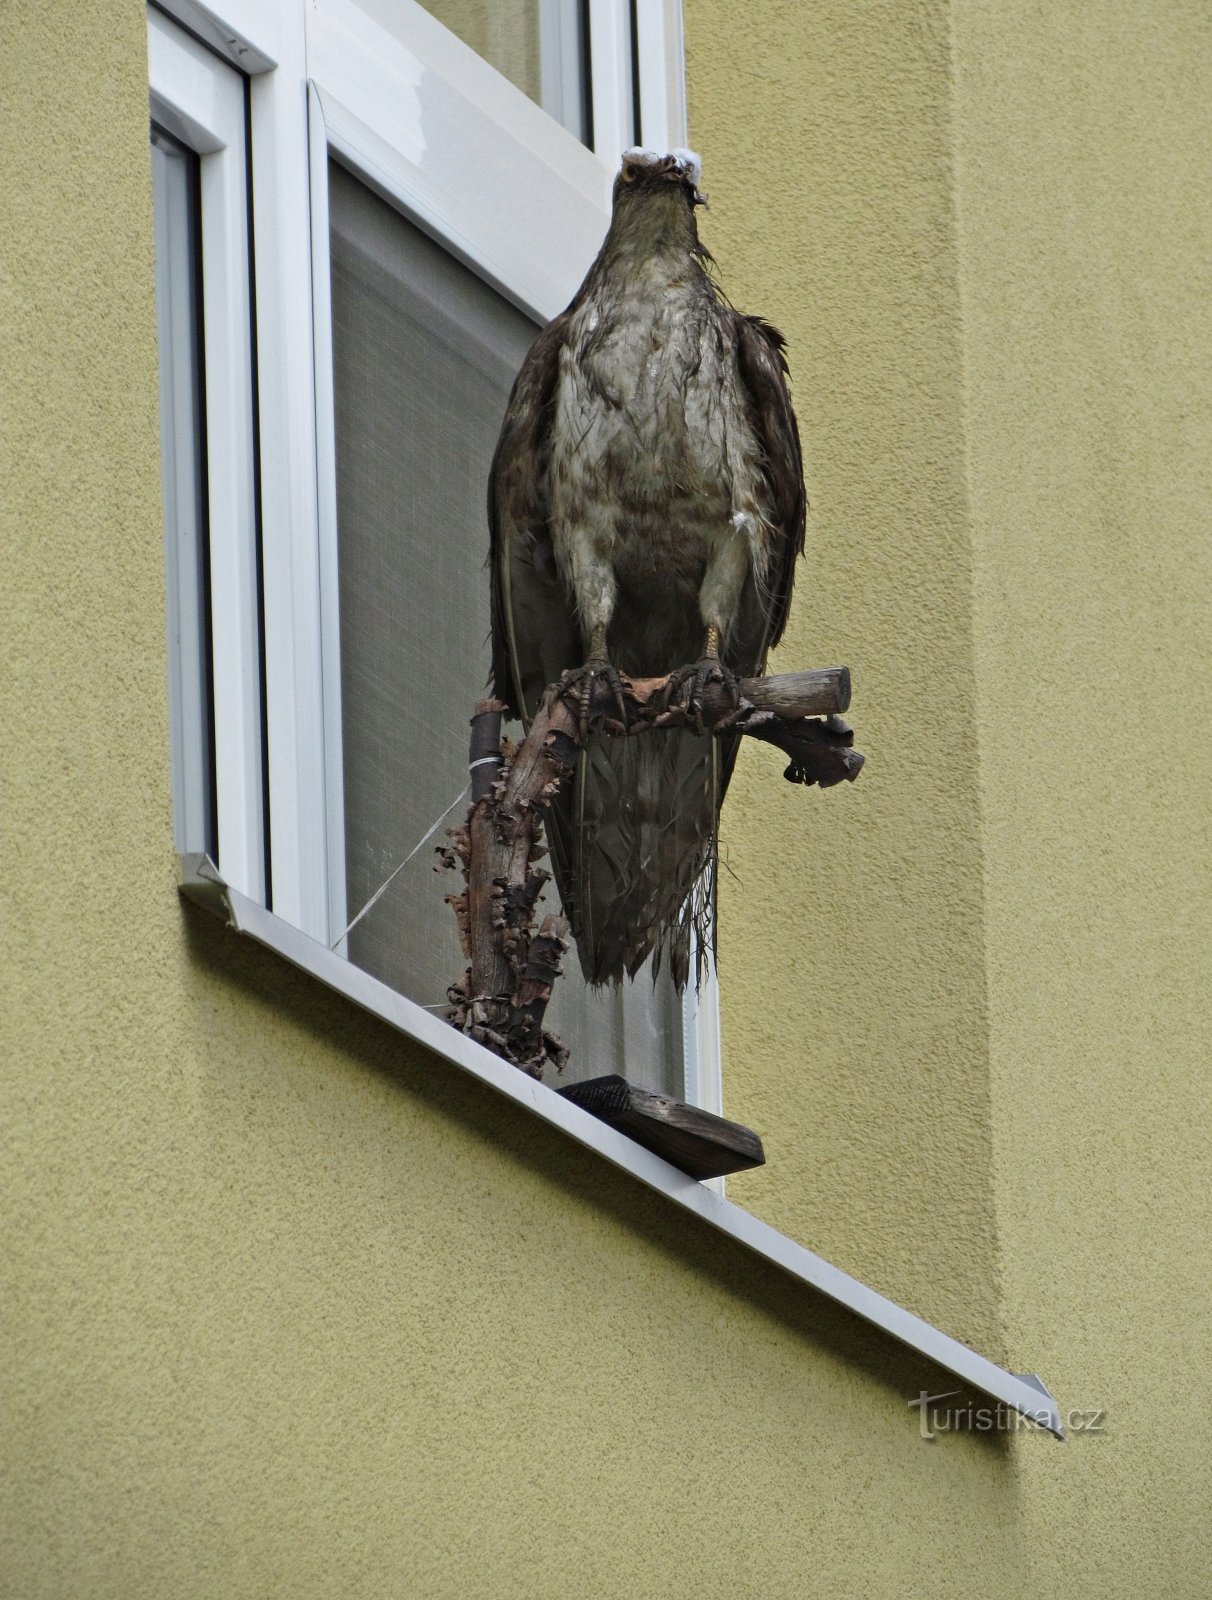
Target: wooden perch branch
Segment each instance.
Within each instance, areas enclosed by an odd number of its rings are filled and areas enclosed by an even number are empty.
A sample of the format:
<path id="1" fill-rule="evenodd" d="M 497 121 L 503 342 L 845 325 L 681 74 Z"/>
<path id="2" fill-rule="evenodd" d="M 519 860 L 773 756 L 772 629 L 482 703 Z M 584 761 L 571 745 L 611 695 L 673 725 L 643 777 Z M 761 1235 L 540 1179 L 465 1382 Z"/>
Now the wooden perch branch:
<path id="1" fill-rule="evenodd" d="M 783 776 L 789 781 L 825 788 L 857 778 L 865 758 L 853 748 L 853 730 L 837 714 L 849 708 L 851 688 L 849 668 L 838 667 L 739 681 L 740 705 L 735 708 L 723 682 L 708 682 L 702 694 L 702 725 L 707 731 L 748 735 L 779 746 L 790 759 Z M 624 680 L 624 695 L 629 715 L 626 729 L 617 721 L 613 699 L 605 683 L 595 683 L 591 707 L 608 733 L 630 736 L 656 729 L 685 726 L 691 719 L 682 705 L 663 706 L 668 678 Z"/>
<path id="2" fill-rule="evenodd" d="M 534 932 L 537 900 L 550 875 L 537 864 L 543 856 L 541 814 L 573 768 L 580 740 L 578 689 L 563 681 L 549 687 L 520 747 L 501 742 L 502 704 L 491 700 L 480 702 L 473 716 L 469 756 L 472 801 L 466 826 L 449 831 L 453 844 L 440 852 L 446 865 L 462 864 L 465 891 L 448 898 L 455 910 L 468 969 L 449 991 L 452 1023 L 531 1075 L 541 1078 L 547 1064 L 562 1070 L 568 1052 L 542 1025 L 567 942 L 568 924 L 561 915 L 548 915 Z M 853 732 L 838 714 L 850 705 L 849 669 L 841 667 L 740 681 L 738 705 L 724 683 L 709 682 L 703 690 L 699 713 L 693 716 L 680 704 L 666 705 L 670 678 L 623 680 L 625 720 L 621 722 L 611 688 L 602 678 L 592 682 L 589 709 L 590 725 L 616 737 L 634 737 L 692 724 L 712 733 L 751 736 L 778 746 L 789 758 L 785 779 L 824 788 L 856 778 L 864 759 L 853 747 Z"/>
<path id="3" fill-rule="evenodd" d="M 850 670 L 845 666 L 739 680 L 741 704 L 791 720 L 840 713 L 849 709 L 851 694 Z M 667 677 L 623 681 L 627 698 L 633 699 L 638 709 L 648 710 L 655 702 L 659 704 L 669 682 Z M 706 684 L 703 696 L 705 727 L 724 719 L 733 708 L 727 689 L 721 681 Z M 682 725 L 686 720 L 684 711 L 675 706 L 658 725 Z M 609 712 L 613 704 L 609 696 L 601 693 L 600 702 L 602 712 Z"/>
<path id="4" fill-rule="evenodd" d="M 568 1056 L 562 1045 L 543 1031 L 542 1020 L 565 946 L 568 924 L 562 916 L 546 916 L 537 934 L 532 933 L 538 898 L 550 875 L 536 864 L 544 854 L 538 810 L 573 767 L 576 740 L 530 737 L 511 759 L 501 740 L 502 704 L 491 700 L 478 703 L 471 725 L 470 762 L 472 801 L 466 826 L 449 831 L 453 846 L 440 852 L 448 866 L 461 861 L 466 885 L 462 895 L 448 897 L 457 917 L 462 948 L 470 963 L 463 979 L 448 991 L 456 1026 L 532 1075 L 540 1078 L 547 1062 L 561 1070 Z"/>

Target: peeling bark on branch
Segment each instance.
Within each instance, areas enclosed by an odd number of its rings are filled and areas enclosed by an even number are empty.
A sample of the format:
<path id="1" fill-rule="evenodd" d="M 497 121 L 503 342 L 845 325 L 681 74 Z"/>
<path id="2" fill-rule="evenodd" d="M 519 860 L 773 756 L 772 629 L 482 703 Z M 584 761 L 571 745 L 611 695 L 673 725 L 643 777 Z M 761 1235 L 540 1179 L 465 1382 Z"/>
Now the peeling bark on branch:
<path id="1" fill-rule="evenodd" d="M 470 966 L 449 992 L 452 1024 L 536 1078 L 550 1065 L 560 1071 L 568 1058 L 566 1048 L 543 1028 L 544 1015 L 567 943 L 568 924 L 562 916 L 550 914 L 534 932 L 537 900 L 550 875 L 537 864 L 544 854 L 541 814 L 573 768 L 579 744 L 580 689 L 561 682 L 549 687 L 520 747 L 501 741 L 502 704 L 491 699 L 478 703 L 472 719 L 469 758 L 472 801 L 466 825 L 449 832 L 453 844 L 440 850 L 445 866 L 463 866 L 465 892 L 447 897 L 457 916 L 461 943 Z M 825 787 L 856 779 L 864 758 L 853 747 L 853 732 L 838 714 L 850 705 L 850 673 L 844 667 L 740 680 L 738 704 L 724 683 L 707 683 L 700 697 L 701 726 L 717 734 L 748 735 L 776 745 L 790 758 L 783 776 L 792 782 Z M 620 721 L 612 689 L 602 678 L 592 682 L 589 711 L 591 725 L 619 738 L 648 735 L 696 721 L 682 704 L 665 705 L 671 678 L 629 680 L 622 678 L 626 722 Z"/>
<path id="2" fill-rule="evenodd" d="M 462 895 L 448 897 L 458 919 L 461 944 L 470 963 L 462 979 L 448 990 L 454 1025 L 536 1078 L 548 1063 L 561 1070 L 568 1056 L 563 1046 L 542 1030 L 542 1019 L 566 944 L 567 922 L 561 916 L 546 917 L 538 934 L 532 934 L 537 900 L 550 875 L 537 864 L 545 853 L 538 810 L 572 768 L 576 744 L 560 750 L 553 741 L 528 739 L 517 753 L 500 740 L 503 705 L 492 700 L 479 703 L 473 716 L 469 761 L 473 799 L 465 827 L 449 830 L 453 845 L 440 851 L 446 865 L 462 864 L 466 887 Z"/>

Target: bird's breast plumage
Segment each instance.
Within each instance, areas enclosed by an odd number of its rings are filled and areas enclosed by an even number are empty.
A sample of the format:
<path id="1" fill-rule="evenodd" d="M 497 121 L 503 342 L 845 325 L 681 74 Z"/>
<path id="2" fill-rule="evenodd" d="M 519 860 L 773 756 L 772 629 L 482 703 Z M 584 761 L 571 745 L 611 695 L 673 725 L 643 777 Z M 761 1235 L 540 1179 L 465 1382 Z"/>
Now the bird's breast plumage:
<path id="1" fill-rule="evenodd" d="M 682 281 L 634 282 L 617 295 L 610 284 L 587 296 L 573 314 L 561 353 L 548 479 L 551 535 L 557 561 L 574 591 L 578 545 L 608 561 L 619 589 L 613 645 L 621 668 L 635 672 L 662 672 L 699 653 L 702 630 L 698 593 L 711 555 L 720 541 L 744 543 L 749 564 L 761 562 L 766 523 L 761 509 L 761 452 L 749 419 L 728 327 L 709 286 L 689 275 Z"/>

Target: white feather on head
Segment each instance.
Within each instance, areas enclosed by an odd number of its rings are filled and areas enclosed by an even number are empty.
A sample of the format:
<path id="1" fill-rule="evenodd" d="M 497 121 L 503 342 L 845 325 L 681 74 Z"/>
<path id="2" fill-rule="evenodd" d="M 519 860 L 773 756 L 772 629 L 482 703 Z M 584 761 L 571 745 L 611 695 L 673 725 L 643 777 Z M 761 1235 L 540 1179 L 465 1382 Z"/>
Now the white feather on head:
<path id="1" fill-rule="evenodd" d="M 702 160 L 698 153 L 683 147 L 677 147 L 669 153 L 675 156 L 684 165 L 689 168 L 692 180 L 697 188 L 701 180 L 702 172 Z"/>
<path id="2" fill-rule="evenodd" d="M 688 174 L 696 189 L 701 181 L 702 169 L 702 158 L 694 151 L 680 147 L 667 152 L 663 152 L 643 147 L 633 147 L 623 151 L 622 160 L 637 159 L 646 162 L 658 162 L 669 156 L 673 157 L 680 166 L 687 169 Z"/>

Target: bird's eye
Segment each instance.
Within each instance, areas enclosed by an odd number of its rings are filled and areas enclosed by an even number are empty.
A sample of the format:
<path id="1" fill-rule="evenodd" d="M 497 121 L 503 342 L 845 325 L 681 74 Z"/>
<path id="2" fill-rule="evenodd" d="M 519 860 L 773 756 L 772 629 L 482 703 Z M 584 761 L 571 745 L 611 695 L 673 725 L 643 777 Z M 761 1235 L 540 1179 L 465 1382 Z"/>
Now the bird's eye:
<path id="1" fill-rule="evenodd" d="M 630 163 L 624 163 L 622 170 L 622 177 L 624 181 L 629 183 L 634 181 L 638 172 L 638 168 L 634 165 Z"/>

